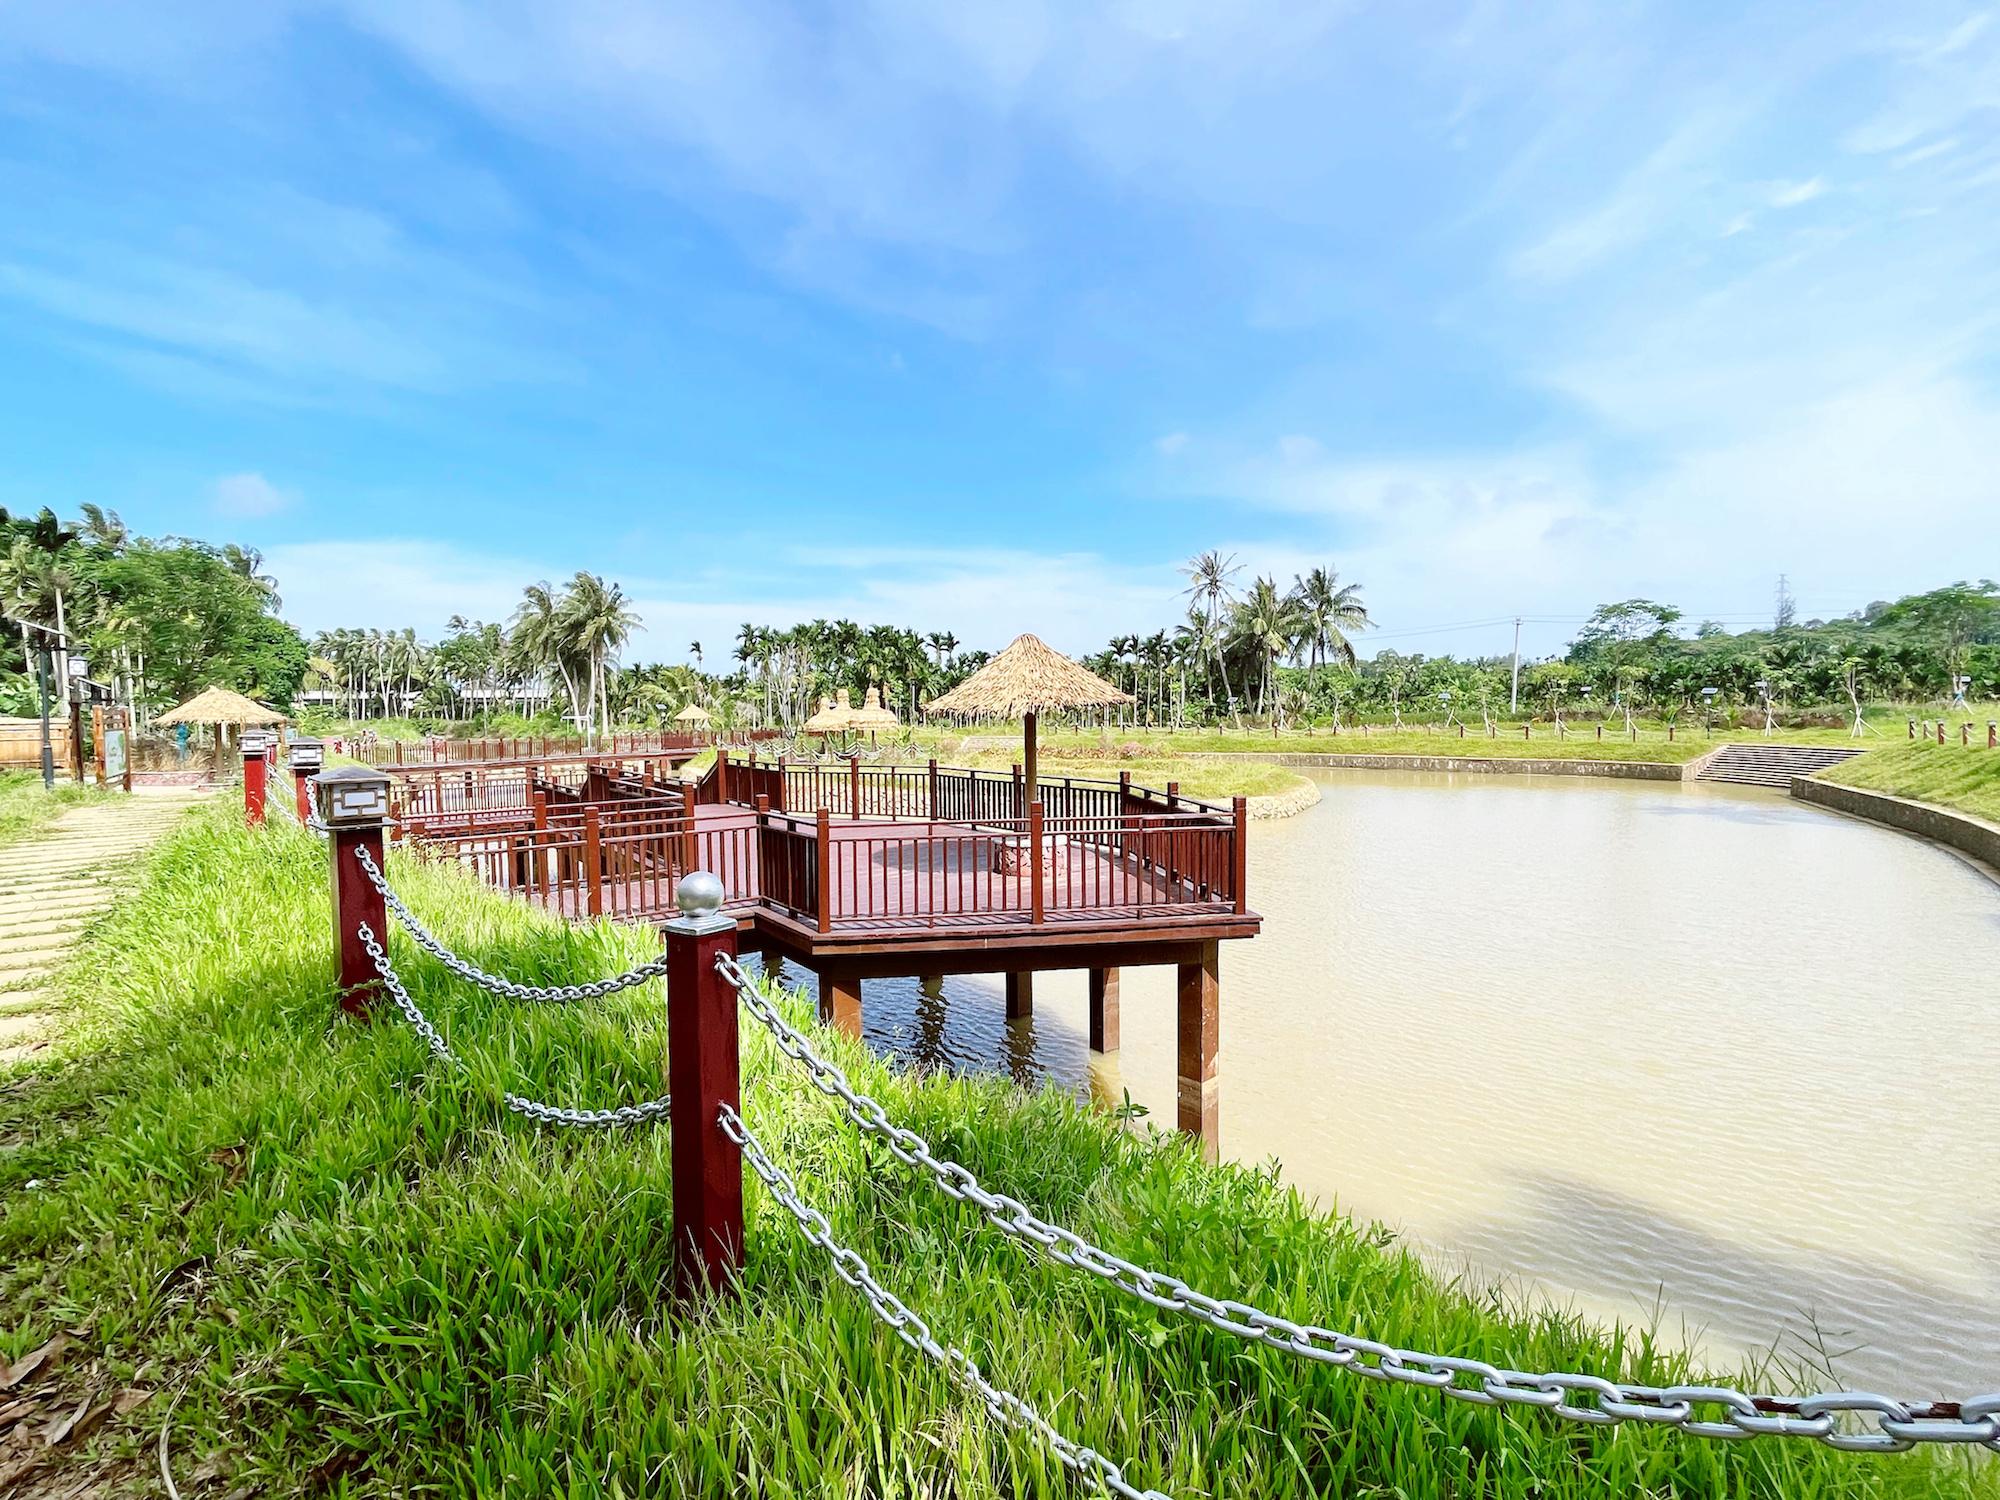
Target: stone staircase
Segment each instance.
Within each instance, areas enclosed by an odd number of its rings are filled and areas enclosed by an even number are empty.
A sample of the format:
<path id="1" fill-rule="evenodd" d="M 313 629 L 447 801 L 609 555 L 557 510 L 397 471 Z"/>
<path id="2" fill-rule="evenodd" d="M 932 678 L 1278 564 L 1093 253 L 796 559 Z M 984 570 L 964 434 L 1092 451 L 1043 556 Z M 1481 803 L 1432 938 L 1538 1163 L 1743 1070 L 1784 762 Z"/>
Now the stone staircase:
<path id="1" fill-rule="evenodd" d="M 1810 746 L 1749 742 L 1727 744 L 1705 759 L 1695 779 L 1788 789 L 1793 778 L 1812 774 L 1860 754 L 1860 749 L 1834 746 Z"/>

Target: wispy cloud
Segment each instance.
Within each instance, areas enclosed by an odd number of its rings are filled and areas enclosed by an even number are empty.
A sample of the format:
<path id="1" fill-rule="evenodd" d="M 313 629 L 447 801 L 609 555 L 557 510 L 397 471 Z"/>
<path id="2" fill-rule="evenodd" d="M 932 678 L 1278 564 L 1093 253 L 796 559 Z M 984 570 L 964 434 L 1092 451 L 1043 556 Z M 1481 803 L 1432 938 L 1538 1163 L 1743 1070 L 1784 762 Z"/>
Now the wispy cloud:
<path id="1" fill-rule="evenodd" d="M 210 491 L 211 507 L 219 516 L 233 518 L 265 518 L 293 508 L 298 502 L 297 493 L 279 488 L 258 472 L 242 472 L 223 476 L 215 481 Z"/>

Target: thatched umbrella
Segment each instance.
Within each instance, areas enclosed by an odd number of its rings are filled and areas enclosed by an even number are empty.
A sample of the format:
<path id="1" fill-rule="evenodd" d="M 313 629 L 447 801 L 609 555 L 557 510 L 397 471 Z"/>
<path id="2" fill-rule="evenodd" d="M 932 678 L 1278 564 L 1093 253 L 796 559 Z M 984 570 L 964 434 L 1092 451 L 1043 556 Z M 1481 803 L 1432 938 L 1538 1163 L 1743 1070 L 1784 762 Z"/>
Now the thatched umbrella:
<path id="1" fill-rule="evenodd" d="M 243 727 L 272 727 L 290 722 L 286 715 L 226 688 L 211 686 L 186 702 L 154 719 L 155 724 L 171 726 L 178 724 L 228 726 Z"/>
<path id="2" fill-rule="evenodd" d="M 681 709 L 673 718 L 676 723 L 692 725 L 708 725 L 711 721 L 711 715 L 707 710 L 698 704 L 690 702 Z"/>
<path id="3" fill-rule="evenodd" d="M 892 731 L 900 727 L 900 718 L 882 703 L 880 689 L 871 685 L 867 690 L 864 706 L 852 714 L 852 727 L 856 730 L 867 730 L 872 737 L 878 731 Z"/>
<path id="4" fill-rule="evenodd" d="M 852 709 L 843 702 L 837 707 L 832 699 L 822 696 L 819 701 L 818 709 L 803 725 L 805 731 L 823 736 L 848 731 L 852 724 Z M 843 691 L 841 697 L 845 699 L 847 694 Z"/>
<path id="5" fill-rule="evenodd" d="M 1040 712 L 1112 707 L 1134 702 L 1131 696 L 1029 634 L 1023 634 L 957 688 L 926 705 L 928 713 L 1010 718 L 1021 717 L 1024 724 L 1024 795 L 1029 804 L 1037 800 L 1037 717 Z"/>

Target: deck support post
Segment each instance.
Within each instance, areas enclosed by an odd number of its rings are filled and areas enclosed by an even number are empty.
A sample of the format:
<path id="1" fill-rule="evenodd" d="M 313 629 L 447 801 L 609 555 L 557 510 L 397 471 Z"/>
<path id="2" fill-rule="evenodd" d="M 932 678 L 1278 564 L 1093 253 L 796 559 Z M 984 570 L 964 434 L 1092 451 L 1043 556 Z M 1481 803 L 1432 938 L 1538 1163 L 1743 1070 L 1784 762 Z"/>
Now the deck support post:
<path id="1" fill-rule="evenodd" d="M 1008 1020 L 1024 1019 L 1031 1016 L 1033 1011 L 1033 973 L 1026 971 L 1006 973 L 1005 978 L 1005 1013 Z"/>
<path id="2" fill-rule="evenodd" d="M 821 1022 L 848 1037 L 859 1039 L 863 1033 L 862 982 L 856 977 L 834 970 L 822 970 L 818 977 L 818 1014 Z"/>
<path id="3" fill-rule="evenodd" d="M 600 827 L 597 806 L 587 804 L 583 810 L 583 856 L 585 863 L 586 893 L 587 914 L 593 918 L 602 915 L 603 903 Z"/>
<path id="4" fill-rule="evenodd" d="M 718 956 L 736 956 L 736 920 L 723 912 L 724 890 L 718 877 L 698 870 L 683 878 L 677 892 L 678 915 L 663 924 L 666 943 L 674 1274 L 676 1291 L 684 1298 L 724 1291 L 744 1260 L 742 1155 L 718 1123 L 721 1107 L 739 1108 L 738 996 L 716 967 Z"/>
<path id="5" fill-rule="evenodd" d="M 1202 942 L 1198 959 L 1177 965 L 1177 1120 L 1180 1131 L 1197 1139 L 1205 1160 L 1217 1159 L 1219 1143 L 1219 1119 L 1216 1062 L 1219 1040 L 1219 978 L 1218 943 Z"/>
<path id="6" fill-rule="evenodd" d="M 861 815 L 861 780 L 858 754 L 849 754 L 849 813 L 851 819 L 859 819 Z"/>
<path id="7" fill-rule="evenodd" d="M 1113 967 L 1089 969 L 1088 974 L 1089 1002 L 1089 1048 L 1093 1052 L 1102 1054 L 1119 1051 L 1120 995 L 1120 969 Z"/>

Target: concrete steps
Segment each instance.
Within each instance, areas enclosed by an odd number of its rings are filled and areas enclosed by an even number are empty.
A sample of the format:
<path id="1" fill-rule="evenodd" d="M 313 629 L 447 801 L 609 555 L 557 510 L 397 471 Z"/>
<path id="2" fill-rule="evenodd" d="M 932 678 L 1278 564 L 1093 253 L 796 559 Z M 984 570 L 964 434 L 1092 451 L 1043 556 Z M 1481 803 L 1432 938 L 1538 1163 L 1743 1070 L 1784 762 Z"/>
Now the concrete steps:
<path id="1" fill-rule="evenodd" d="M 1697 773 L 1696 780 L 1763 786 L 1788 790 L 1793 778 L 1812 774 L 1862 753 L 1859 749 L 1835 746 L 1806 746 L 1745 742 L 1726 745 L 1709 757 Z"/>

